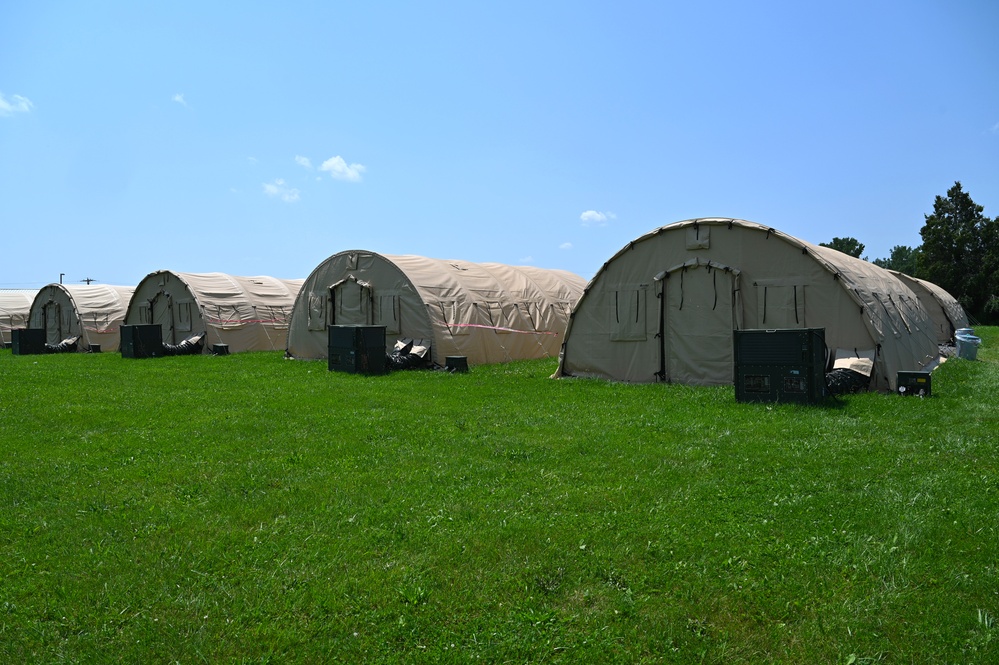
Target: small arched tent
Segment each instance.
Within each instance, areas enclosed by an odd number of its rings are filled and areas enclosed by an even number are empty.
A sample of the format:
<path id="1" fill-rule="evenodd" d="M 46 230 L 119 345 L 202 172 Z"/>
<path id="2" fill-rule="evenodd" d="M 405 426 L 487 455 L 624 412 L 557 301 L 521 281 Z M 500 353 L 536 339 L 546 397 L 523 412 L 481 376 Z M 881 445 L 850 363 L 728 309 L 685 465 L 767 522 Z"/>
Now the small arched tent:
<path id="1" fill-rule="evenodd" d="M 0 347 L 5 348 L 11 344 L 11 330 L 27 327 L 32 302 L 39 290 L 15 289 L 0 289 Z"/>
<path id="2" fill-rule="evenodd" d="M 89 284 L 64 284 L 54 283 L 46 286 L 37 293 L 31 305 L 29 321 L 29 328 L 45 330 L 46 344 L 57 345 L 66 339 L 79 337 L 76 348 L 80 352 L 88 351 L 95 347 L 103 351 L 114 351 L 118 349 L 120 340 L 119 328 L 124 318 L 134 287 L 124 286 Z"/>
<path id="3" fill-rule="evenodd" d="M 174 345 L 202 332 L 206 333 L 205 350 L 210 350 L 213 344 L 226 344 L 229 352 L 280 350 L 285 349 L 289 321 L 295 298 L 304 280 L 282 279 L 265 276 L 243 277 L 217 273 L 191 273 L 162 270 L 147 275 L 137 286 L 125 318 L 125 324 L 161 324 L 163 343 Z"/>
<path id="4" fill-rule="evenodd" d="M 900 272 L 890 271 L 910 288 L 919 300 L 933 321 L 937 342 L 941 344 L 953 343 L 956 330 L 966 328 L 969 324 L 966 312 L 957 300 L 948 292 L 934 283 L 912 277 Z"/>
<path id="5" fill-rule="evenodd" d="M 430 348 L 430 361 L 443 366 L 448 356 L 465 356 L 469 365 L 558 356 L 570 310 L 586 286 L 584 279 L 570 272 L 532 267 L 435 259 L 409 255 L 384 255 L 362 250 L 340 251 L 319 264 L 306 280 L 295 304 L 288 341 L 288 354 L 294 358 L 317 359 L 328 357 L 328 325 L 385 325 L 387 351 L 400 339 L 411 339 Z"/>
<path id="6" fill-rule="evenodd" d="M 598 377 L 629 382 L 663 381 L 701 385 L 732 385 L 734 377 L 734 329 L 825 328 L 825 343 L 840 365 L 871 374 L 871 386 L 883 390 L 895 390 L 898 371 L 930 370 L 940 359 L 932 322 L 912 291 L 886 270 L 834 250 L 805 242 L 760 224 L 730 218 L 702 218 L 666 225 L 632 241 L 600 268 L 573 311 L 556 376 Z"/>

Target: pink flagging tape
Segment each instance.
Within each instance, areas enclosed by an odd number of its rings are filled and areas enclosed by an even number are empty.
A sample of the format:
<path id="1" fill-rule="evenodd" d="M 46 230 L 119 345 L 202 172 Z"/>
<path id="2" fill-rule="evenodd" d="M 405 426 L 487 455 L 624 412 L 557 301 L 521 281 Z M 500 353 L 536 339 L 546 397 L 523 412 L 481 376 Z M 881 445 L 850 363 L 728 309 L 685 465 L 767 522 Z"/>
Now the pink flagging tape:
<path id="1" fill-rule="evenodd" d="M 482 324 L 449 324 L 449 327 L 453 328 L 462 327 L 470 327 L 497 330 L 506 332 L 526 334 L 543 335 L 553 335 L 557 336 L 558 332 L 548 331 L 531 331 L 519 330 L 503 327 L 480 325 Z"/>
<path id="2" fill-rule="evenodd" d="M 287 321 L 262 319 L 229 320 L 212 317 L 204 317 L 205 322 L 211 324 L 230 325 L 259 324 L 281 326 L 289 325 Z"/>

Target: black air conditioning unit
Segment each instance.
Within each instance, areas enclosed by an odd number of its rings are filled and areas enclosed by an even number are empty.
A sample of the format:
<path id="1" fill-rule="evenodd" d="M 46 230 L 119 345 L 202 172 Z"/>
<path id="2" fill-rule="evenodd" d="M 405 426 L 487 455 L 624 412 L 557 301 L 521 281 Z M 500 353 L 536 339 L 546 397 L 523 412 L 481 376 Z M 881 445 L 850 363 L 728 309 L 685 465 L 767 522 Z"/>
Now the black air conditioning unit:
<path id="1" fill-rule="evenodd" d="M 11 346 L 13 355 L 35 355 L 47 353 L 45 347 L 47 334 L 45 329 L 29 329 L 13 329 L 11 332 Z"/>
<path id="2" fill-rule="evenodd" d="M 825 382 L 826 351 L 823 328 L 754 330 L 734 330 L 735 390 L 736 400 L 742 402 L 782 402 L 815 403 L 826 395 Z"/>
<path id="3" fill-rule="evenodd" d="M 385 373 L 387 369 L 386 360 L 386 326 L 340 325 L 328 326 L 328 370 L 373 375 Z"/>
<path id="4" fill-rule="evenodd" d="M 162 328 L 160 324 L 138 324 L 134 325 L 120 325 L 120 350 L 122 358 L 141 358 L 160 357 L 164 355 L 164 351 L 162 339 Z"/>

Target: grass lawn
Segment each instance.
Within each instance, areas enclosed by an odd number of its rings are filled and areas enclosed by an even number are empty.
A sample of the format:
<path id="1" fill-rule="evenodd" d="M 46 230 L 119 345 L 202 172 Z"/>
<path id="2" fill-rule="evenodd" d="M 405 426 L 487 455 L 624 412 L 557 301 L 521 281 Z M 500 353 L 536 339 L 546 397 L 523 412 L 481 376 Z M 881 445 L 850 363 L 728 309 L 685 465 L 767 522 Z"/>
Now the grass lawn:
<path id="1" fill-rule="evenodd" d="M 284 360 L 279 353 L 127 360 L 116 354 L 0 357 L 0 663 L 151 663 L 424 662 L 999 663 L 999 328 L 977 328 L 983 342 L 976 362 L 953 359 L 934 372 L 932 398 L 860 393 L 809 406 L 735 403 L 733 388 L 614 384 L 595 380 L 550 380 L 554 360 L 472 368 L 471 373 L 399 372 L 378 378 L 332 373 L 321 363 Z"/>

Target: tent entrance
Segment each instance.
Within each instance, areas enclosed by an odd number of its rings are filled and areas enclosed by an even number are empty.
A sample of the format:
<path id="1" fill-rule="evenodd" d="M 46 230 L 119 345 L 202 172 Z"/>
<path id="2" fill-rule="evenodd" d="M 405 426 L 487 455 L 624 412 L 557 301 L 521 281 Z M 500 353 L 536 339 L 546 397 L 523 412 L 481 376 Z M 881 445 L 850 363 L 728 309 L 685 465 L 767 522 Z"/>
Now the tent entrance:
<path id="1" fill-rule="evenodd" d="M 160 324 L 162 331 L 162 338 L 164 343 L 175 344 L 177 343 L 174 332 L 175 328 L 173 317 L 173 301 L 172 296 L 164 291 L 160 291 L 149 301 L 148 314 L 149 317 L 148 324 Z"/>
<path id="2" fill-rule="evenodd" d="M 46 343 L 53 345 L 59 344 L 63 339 L 61 307 L 59 303 L 50 300 L 47 304 L 43 305 L 43 319 L 46 332 Z"/>
<path id="3" fill-rule="evenodd" d="M 371 285 L 351 275 L 330 287 L 331 308 L 330 325 L 371 325 L 373 321 L 373 294 Z"/>
<path id="4" fill-rule="evenodd" d="M 656 278 L 660 303 L 660 379 L 669 382 L 721 385 L 733 383 L 733 331 L 741 326 L 741 301 L 739 297 L 739 271 L 730 267 L 707 263 L 695 259 L 660 273 Z"/>

